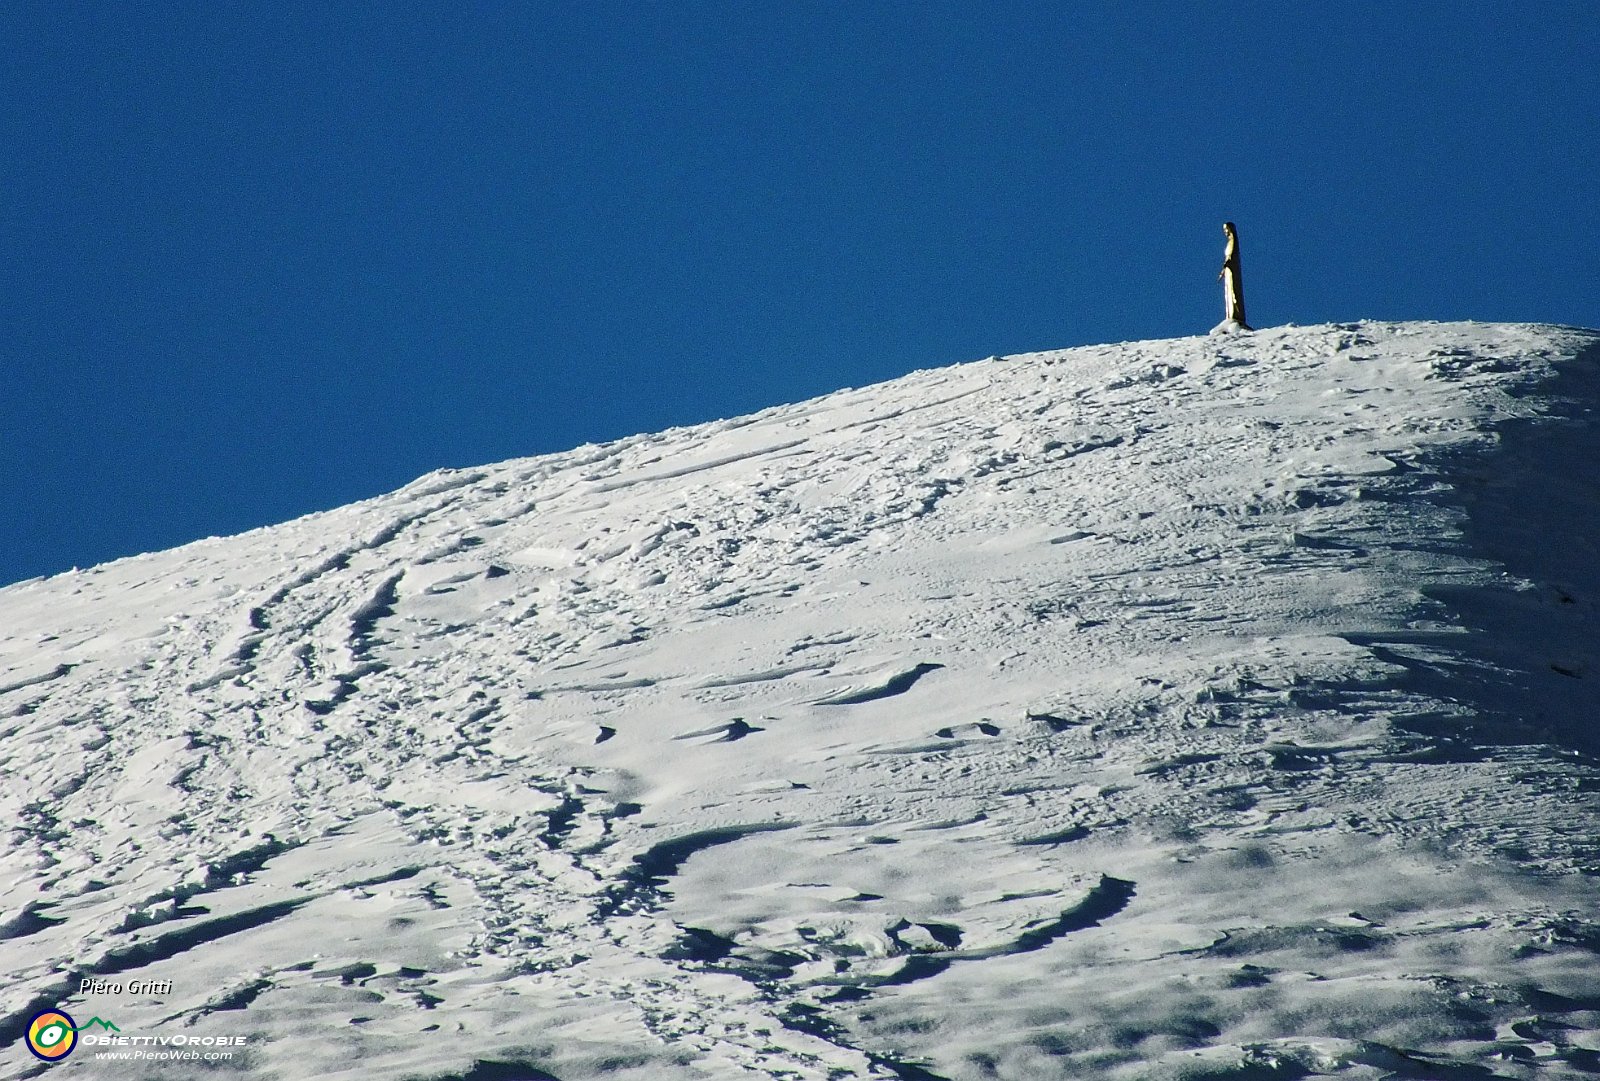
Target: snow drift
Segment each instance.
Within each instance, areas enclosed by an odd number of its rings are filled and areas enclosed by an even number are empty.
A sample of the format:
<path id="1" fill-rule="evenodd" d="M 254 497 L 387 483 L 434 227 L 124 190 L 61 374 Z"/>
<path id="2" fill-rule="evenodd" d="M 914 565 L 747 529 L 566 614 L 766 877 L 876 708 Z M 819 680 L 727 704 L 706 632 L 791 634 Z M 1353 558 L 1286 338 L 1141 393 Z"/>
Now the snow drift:
<path id="1" fill-rule="evenodd" d="M 8 832 L 0 875 L 0 1073 L 49 1071 L 17 1042 L 38 1009 L 105 1018 L 127 1035 L 246 1036 L 207 1076 L 509 1078 L 1551 1078 L 1600 1072 L 1600 786 L 1595 603 L 1600 602 L 1600 334 L 1545 326 L 1357 323 L 1077 349 L 961 364 L 742 418 L 422 479 L 390 495 L 276 527 L 0 589 L 0 789 Z M 100 1059 L 86 1042 L 67 1064 L 90 1077 L 178 1077 L 175 1063 Z"/>

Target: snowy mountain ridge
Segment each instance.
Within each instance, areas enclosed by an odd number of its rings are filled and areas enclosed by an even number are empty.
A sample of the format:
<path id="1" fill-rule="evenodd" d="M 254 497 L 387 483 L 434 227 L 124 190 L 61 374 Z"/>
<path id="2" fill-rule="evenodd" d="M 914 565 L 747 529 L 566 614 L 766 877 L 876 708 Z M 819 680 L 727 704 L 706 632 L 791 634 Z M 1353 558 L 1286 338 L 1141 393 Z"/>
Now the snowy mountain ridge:
<path id="1" fill-rule="evenodd" d="M 1 1073 L 49 1071 L 13 1042 L 45 1007 L 110 1018 L 126 1032 L 248 1033 L 249 1049 L 207 1071 L 254 1077 L 581 1078 L 1564 1077 L 1600 1071 L 1600 767 L 1595 688 L 1600 549 L 1599 333 L 1569 328 L 1491 324 L 1352 323 L 1074 349 L 961 364 L 729 420 L 424 478 L 392 494 L 274 527 L 0 589 L 0 795 L 10 828 L 0 879 Z M 97 1062 L 84 1046 L 71 1063 L 98 1077 L 172 1076 L 170 1063 Z M 172 984 L 169 993 L 80 994 L 85 978 Z"/>

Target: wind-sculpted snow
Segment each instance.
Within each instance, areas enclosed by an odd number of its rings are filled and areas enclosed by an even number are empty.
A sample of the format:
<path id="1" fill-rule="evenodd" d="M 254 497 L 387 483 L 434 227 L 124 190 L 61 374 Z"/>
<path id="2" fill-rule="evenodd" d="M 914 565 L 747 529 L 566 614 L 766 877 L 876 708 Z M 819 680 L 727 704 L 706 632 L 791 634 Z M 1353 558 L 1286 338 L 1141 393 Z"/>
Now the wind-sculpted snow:
<path id="1" fill-rule="evenodd" d="M 1599 334 L 1539 326 L 1360 323 L 1087 348 L 973 362 L 731 420 L 423 479 L 393 494 L 286 525 L 0 589 L 0 798 L 8 828 L 0 885 L 0 1076 L 197 1077 L 163 1061 L 36 1062 L 17 1042 L 34 1010 L 56 1006 L 139 1035 L 248 1035 L 250 1044 L 203 1075 L 275 1078 L 786 1078 L 1564 1078 L 1600 1074 L 1600 668 Z M 160 990 L 85 993 L 91 979 Z"/>

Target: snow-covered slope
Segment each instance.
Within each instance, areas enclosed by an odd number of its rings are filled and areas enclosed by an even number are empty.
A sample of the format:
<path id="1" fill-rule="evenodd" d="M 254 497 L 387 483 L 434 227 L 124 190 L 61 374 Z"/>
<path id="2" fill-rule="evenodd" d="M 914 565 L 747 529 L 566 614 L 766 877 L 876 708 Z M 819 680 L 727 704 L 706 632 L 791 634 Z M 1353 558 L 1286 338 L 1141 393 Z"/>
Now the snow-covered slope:
<path id="1" fill-rule="evenodd" d="M 281 526 L 0 589 L 0 788 L 8 833 L 0 879 L 0 1075 L 72 1070 L 90 1077 L 511 1078 L 1555 1078 L 1600 1072 L 1600 786 L 1595 604 L 1600 601 L 1600 334 L 1541 326 L 1361 323 L 1078 349 L 963 364 L 733 420 L 422 479 L 397 493 Z M 114 1022 L 126 1036 L 247 1036 L 231 1060 L 206 1064 L 100 1059 L 86 1040 L 62 1066 L 36 1062 L 16 1040 L 42 1007 Z"/>

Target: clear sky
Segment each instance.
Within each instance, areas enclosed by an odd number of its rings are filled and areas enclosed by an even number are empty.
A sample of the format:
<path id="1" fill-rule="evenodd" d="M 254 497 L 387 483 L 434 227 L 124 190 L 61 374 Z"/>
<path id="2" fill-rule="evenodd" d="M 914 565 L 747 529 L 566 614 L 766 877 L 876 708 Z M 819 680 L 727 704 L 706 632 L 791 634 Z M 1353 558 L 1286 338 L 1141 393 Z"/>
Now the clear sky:
<path id="1" fill-rule="evenodd" d="M 473 465 L 724 416 L 989 354 L 1204 332 L 1221 319 L 1221 220 L 1239 223 L 1250 317 L 1257 326 L 1364 318 L 1522 320 L 1600 326 L 1600 4 L 1582 2 L 1260 3 L 687 2 L 125 4 L 19 0 L 0 9 L 0 289 L 6 318 L 0 369 L 0 583 L 235 531 L 382 493 L 436 467 Z"/>

